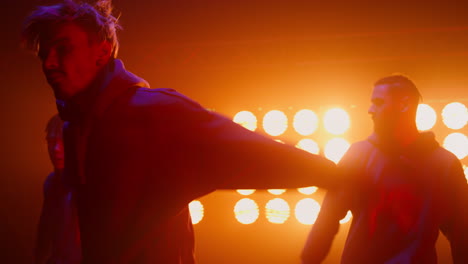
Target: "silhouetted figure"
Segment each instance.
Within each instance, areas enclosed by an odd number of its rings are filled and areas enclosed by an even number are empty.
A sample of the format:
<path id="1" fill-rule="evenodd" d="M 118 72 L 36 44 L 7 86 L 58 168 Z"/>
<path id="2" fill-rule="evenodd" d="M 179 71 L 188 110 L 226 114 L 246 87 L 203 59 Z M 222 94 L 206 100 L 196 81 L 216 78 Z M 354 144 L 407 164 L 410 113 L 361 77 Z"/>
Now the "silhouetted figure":
<path id="1" fill-rule="evenodd" d="M 23 31 L 23 37 L 26 45 L 36 51 L 42 63 L 44 73 L 55 94 L 60 115 L 66 122 L 64 128 L 65 150 L 65 179 L 77 192 L 77 204 L 82 241 L 83 263 L 133 263 L 194 263 L 194 237 L 187 203 L 217 189 L 262 188 L 294 188 L 314 185 L 328 189 L 344 182 L 337 173 L 334 163 L 322 157 L 310 154 L 289 145 L 282 144 L 247 130 L 220 115 L 206 110 L 197 103 L 171 89 L 150 89 L 147 82 L 126 70 L 121 60 L 116 59 L 118 44 L 116 35 L 117 19 L 111 15 L 110 1 L 98 1 L 96 6 L 70 1 L 65 1 L 57 5 L 40 7 L 26 19 Z"/>
<path id="2" fill-rule="evenodd" d="M 374 133 L 366 140 L 353 144 L 340 162 L 338 167 L 363 183 L 361 187 L 351 186 L 328 192 L 325 198 L 317 220 L 313 226 L 302 254 L 302 264 L 320 263 L 326 257 L 333 240 L 339 229 L 339 220 L 345 216 L 348 210 L 352 210 L 353 218 L 341 261 L 346 264 L 369 263 L 405 264 L 410 263 L 437 263 L 435 244 L 440 230 L 444 233 L 450 242 L 454 264 L 468 263 L 467 231 L 468 187 L 460 161 L 451 153 L 439 146 L 431 132 L 418 132 L 415 121 L 420 94 L 411 80 L 401 75 L 394 75 L 380 79 L 375 84 L 371 99 L 370 114 L 374 123 Z"/>
<path id="3" fill-rule="evenodd" d="M 78 219 L 75 201 L 75 195 L 71 187 L 66 185 L 63 181 L 64 155 L 63 141 L 62 132 L 63 122 L 58 115 L 54 115 L 49 121 L 46 128 L 48 151 L 54 170 L 47 178 L 44 184 L 44 199 L 38 229 L 35 256 L 35 264 L 79 264 L 81 259 L 81 250 L 79 232 Z"/>

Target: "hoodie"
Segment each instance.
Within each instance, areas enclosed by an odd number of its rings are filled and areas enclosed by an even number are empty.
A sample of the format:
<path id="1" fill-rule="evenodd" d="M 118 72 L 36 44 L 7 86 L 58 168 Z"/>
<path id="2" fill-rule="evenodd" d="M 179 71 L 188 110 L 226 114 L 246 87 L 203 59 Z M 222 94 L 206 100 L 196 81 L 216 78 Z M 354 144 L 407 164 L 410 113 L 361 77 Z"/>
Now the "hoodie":
<path id="1" fill-rule="evenodd" d="M 402 148 L 395 144 L 381 140 L 376 134 L 372 135 L 366 140 L 354 144 L 339 163 L 339 167 L 353 177 L 359 178 L 360 185 L 328 193 L 322 206 L 322 210 L 310 234 L 302 256 L 304 263 L 318 263 L 325 258 L 334 236 L 338 231 L 339 221 L 350 209 L 353 215 L 353 219 L 342 256 L 342 263 L 384 263 L 388 264 L 425 263 L 437 263 L 435 244 L 440 230 L 446 235 L 451 244 L 454 263 L 467 263 L 467 244 L 466 240 L 467 200 L 468 189 L 460 161 L 451 153 L 439 146 L 431 132 L 420 133 L 418 138 L 409 146 Z"/>

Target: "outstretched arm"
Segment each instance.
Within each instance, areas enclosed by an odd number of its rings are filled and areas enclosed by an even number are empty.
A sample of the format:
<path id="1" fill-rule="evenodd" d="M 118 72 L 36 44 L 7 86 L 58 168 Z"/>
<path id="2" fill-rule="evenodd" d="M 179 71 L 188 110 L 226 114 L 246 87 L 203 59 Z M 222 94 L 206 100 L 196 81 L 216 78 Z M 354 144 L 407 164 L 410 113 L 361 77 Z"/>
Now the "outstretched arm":
<path id="1" fill-rule="evenodd" d="M 208 187 L 205 189 L 259 189 L 292 188 L 311 186 L 316 186 L 329 189 L 345 182 L 337 173 L 335 163 L 321 156 L 311 154 L 293 146 L 276 142 L 272 139 L 248 130 L 235 123 L 223 116 L 206 110 L 197 104 L 182 100 L 166 106 L 165 112 L 170 114 L 165 117 L 169 123 L 166 127 L 173 128 L 172 138 L 177 138 L 177 142 L 174 142 L 174 149 L 181 149 L 177 154 L 177 159 L 187 161 L 185 167 L 191 168 L 192 176 L 190 186 Z"/>

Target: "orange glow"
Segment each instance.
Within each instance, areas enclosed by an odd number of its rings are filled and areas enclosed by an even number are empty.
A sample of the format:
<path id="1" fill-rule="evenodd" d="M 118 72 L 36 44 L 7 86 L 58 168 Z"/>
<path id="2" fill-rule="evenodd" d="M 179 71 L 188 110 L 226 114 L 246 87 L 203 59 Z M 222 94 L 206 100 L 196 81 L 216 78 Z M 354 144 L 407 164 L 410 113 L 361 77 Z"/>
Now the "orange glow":
<path id="1" fill-rule="evenodd" d="M 465 105 L 461 103 L 457 102 L 452 102 L 454 103 L 447 104 L 442 111 L 442 116 L 444 124 L 449 128 L 454 129 L 460 129 L 464 127 L 467 123 L 468 121 L 468 111 Z"/>
<path id="2" fill-rule="evenodd" d="M 251 112 L 247 111 L 241 111 L 236 114 L 233 119 L 234 122 L 239 124 L 245 128 L 250 129 L 248 130 L 255 131 L 257 128 L 257 119 L 255 115 Z"/>
<path id="3" fill-rule="evenodd" d="M 287 191 L 284 189 L 269 189 L 268 192 L 275 195 L 280 195 L 284 193 L 285 192 Z"/>
<path id="4" fill-rule="evenodd" d="M 334 138 L 327 142 L 324 153 L 325 153 L 325 157 L 335 162 L 337 164 L 346 152 L 349 149 L 350 145 L 345 139 L 341 138 Z"/>
<path id="5" fill-rule="evenodd" d="M 197 200 L 195 200 L 189 203 L 189 210 L 191 217 L 192 222 L 193 224 L 197 224 L 203 219 L 204 215 L 204 208 L 203 204 L 199 201 Z"/>
<path id="6" fill-rule="evenodd" d="M 248 195 L 252 194 L 257 190 L 253 189 L 238 189 L 237 192 L 242 195 Z"/>
<path id="7" fill-rule="evenodd" d="M 300 200 L 297 204 L 295 208 L 295 214 L 296 218 L 299 222 L 303 224 L 308 225 L 314 224 L 316 220 L 321 207 L 320 206 L 318 202 L 317 202 L 313 199 L 309 198 L 305 198 L 305 199 Z"/>
<path id="8" fill-rule="evenodd" d="M 311 139 L 301 139 L 296 145 L 297 148 L 301 149 L 313 154 L 319 154 L 320 150 L 319 147 L 317 143 Z"/>
<path id="9" fill-rule="evenodd" d="M 297 133 L 304 136 L 310 135 L 316 131 L 318 127 L 318 118 L 316 114 L 312 111 L 310 110 L 304 109 L 299 111 L 295 114 L 293 122 L 293 126 Z"/>
<path id="10" fill-rule="evenodd" d="M 443 144 L 444 148 L 445 148 L 457 156 L 458 159 L 462 159 L 466 157 L 468 154 L 468 139 L 465 134 L 459 133 L 450 133 L 444 140 Z"/>
<path id="11" fill-rule="evenodd" d="M 429 130 L 434 126 L 437 120 L 437 116 L 435 110 L 430 106 L 426 104 L 419 104 L 418 106 L 416 118 L 416 122 L 418 130 L 422 131 Z"/>
<path id="12" fill-rule="evenodd" d="M 243 198 L 237 202 L 234 208 L 234 210 L 235 216 L 238 221 L 243 224 L 251 224 L 255 222 L 258 218 L 259 216 L 259 209 L 257 203 L 251 199 L 247 198 Z"/>
<path id="13" fill-rule="evenodd" d="M 347 112 L 344 110 L 340 108 L 334 108 L 327 111 L 324 116 L 324 124 L 326 131 L 334 135 L 340 135 L 344 133 L 349 129 L 350 125 L 350 118 Z"/>
<path id="14" fill-rule="evenodd" d="M 263 119 L 263 127 L 266 133 L 272 136 L 278 136 L 284 133 L 287 129 L 288 125 L 288 121 L 287 117 L 282 111 L 276 110 L 272 110 L 265 115 Z"/>
<path id="15" fill-rule="evenodd" d="M 308 195 L 315 193 L 318 189 L 317 187 L 313 186 L 310 187 L 298 188 L 298 191 L 303 194 Z"/>
<path id="16" fill-rule="evenodd" d="M 281 224 L 283 223 L 289 218 L 290 214 L 290 208 L 288 204 L 285 200 L 278 198 L 276 198 L 271 200 L 267 203 L 265 207 L 266 211 L 266 216 L 269 222 L 277 224 Z"/>
<path id="17" fill-rule="evenodd" d="M 339 221 L 340 224 L 344 224 L 348 222 L 349 222 L 352 217 L 352 215 L 351 211 L 348 211 L 345 217 Z"/>

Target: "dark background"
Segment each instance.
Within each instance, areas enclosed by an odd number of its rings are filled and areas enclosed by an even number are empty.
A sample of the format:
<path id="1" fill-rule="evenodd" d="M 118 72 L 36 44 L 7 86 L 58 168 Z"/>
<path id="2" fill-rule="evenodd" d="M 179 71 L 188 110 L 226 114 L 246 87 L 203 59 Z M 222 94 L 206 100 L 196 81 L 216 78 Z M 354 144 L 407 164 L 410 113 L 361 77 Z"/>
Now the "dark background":
<path id="1" fill-rule="evenodd" d="M 380 77 L 396 72 L 407 74 L 416 82 L 427 102 L 467 101 L 468 71 L 468 3 L 464 1 L 347 1 L 343 3 L 335 1 L 182 1 L 118 0 L 114 3 L 124 29 L 120 34 L 120 55 L 129 70 L 147 79 L 153 87 L 168 87 L 173 88 L 195 99 L 205 106 L 230 116 L 241 110 L 283 108 L 296 109 L 326 105 L 353 105 L 360 118 L 367 120 L 366 111 L 372 83 Z M 47 121 L 56 111 L 53 96 L 42 75 L 39 60 L 19 46 L 19 34 L 23 18 L 37 5 L 55 2 L 42 0 L 2 0 L 0 64 L 1 90 L 1 126 L 0 239 L 0 263 L 31 263 L 32 251 L 36 225 L 42 201 L 42 182 L 51 169 L 46 150 L 44 128 Z M 308 227 L 299 227 L 293 224 L 273 227 L 261 222 L 249 227 L 227 221 L 196 226 L 200 263 L 288 263 L 296 260 Z M 204 198 L 218 215 L 231 212 L 231 204 L 234 194 L 230 192 L 219 192 Z M 441 250 L 441 263 L 451 263 L 446 245 Z M 370 122 L 368 127 L 352 139 L 364 138 L 370 129 Z M 279 238 L 279 243 L 270 237 Z"/>

